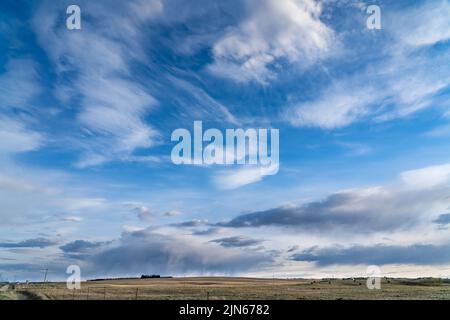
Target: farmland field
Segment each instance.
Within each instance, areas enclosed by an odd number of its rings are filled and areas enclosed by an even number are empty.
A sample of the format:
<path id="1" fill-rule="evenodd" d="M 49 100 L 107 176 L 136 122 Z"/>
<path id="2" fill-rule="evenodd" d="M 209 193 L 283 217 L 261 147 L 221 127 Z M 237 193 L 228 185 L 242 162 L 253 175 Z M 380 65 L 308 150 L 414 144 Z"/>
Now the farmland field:
<path id="1" fill-rule="evenodd" d="M 296 279 L 262 279 L 218 277 L 203 277 L 201 278 L 172 278 L 150 279 L 130 279 L 95 281 L 82 282 L 80 290 L 68 290 L 65 283 L 18 284 L 0 292 L 0 299 L 48 299 L 71 300 L 108 300 L 112 299 L 127 300 L 174 300 L 187 299 L 204 300 L 209 299 L 213 300 L 266 299 L 287 299 L 291 300 L 308 299 L 450 299 L 450 284 L 449 280 L 431 279 L 382 279 L 381 290 L 367 290 L 365 279 L 346 279 L 318 280 Z"/>

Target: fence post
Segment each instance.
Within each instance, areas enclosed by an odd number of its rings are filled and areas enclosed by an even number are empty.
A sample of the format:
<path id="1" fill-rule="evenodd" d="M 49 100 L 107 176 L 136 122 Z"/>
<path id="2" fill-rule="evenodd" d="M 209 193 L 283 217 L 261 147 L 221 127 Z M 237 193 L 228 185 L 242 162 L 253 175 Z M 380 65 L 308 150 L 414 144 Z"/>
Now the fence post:
<path id="1" fill-rule="evenodd" d="M 88 286 L 87 291 L 87 295 L 86 300 L 89 300 L 89 293 L 90 289 Z"/>
<path id="2" fill-rule="evenodd" d="M 138 292 L 139 288 L 136 288 L 136 291 L 135 300 L 138 300 Z"/>

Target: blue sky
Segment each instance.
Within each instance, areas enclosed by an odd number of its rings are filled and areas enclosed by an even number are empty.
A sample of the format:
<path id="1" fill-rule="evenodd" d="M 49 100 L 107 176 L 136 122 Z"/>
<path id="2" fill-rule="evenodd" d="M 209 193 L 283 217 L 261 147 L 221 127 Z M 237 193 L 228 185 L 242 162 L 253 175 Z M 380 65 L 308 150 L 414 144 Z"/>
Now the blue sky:
<path id="1" fill-rule="evenodd" d="M 450 109 L 450 3 L 446 1 L 390 1 L 274 0 L 206 1 L 154 0 L 112 1 L 7 1 L 0 3 L 0 272 L 3 279 L 40 279 L 40 269 L 49 267 L 53 279 L 64 279 L 67 265 L 80 264 L 83 277 L 139 275 L 145 273 L 180 275 L 234 275 L 310 277 L 364 275 L 368 264 L 379 264 L 386 276 L 450 276 L 448 217 L 450 202 Z M 195 120 L 202 120 L 204 128 L 276 128 L 280 130 L 280 169 L 277 175 L 261 176 L 255 168 L 244 165 L 178 166 L 171 163 L 171 132 L 178 128 L 192 129 Z M 66 29 L 66 8 L 73 3 L 81 8 L 82 30 Z M 380 6 L 382 30 L 367 29 L 367 7 L 374 4 Z"/>

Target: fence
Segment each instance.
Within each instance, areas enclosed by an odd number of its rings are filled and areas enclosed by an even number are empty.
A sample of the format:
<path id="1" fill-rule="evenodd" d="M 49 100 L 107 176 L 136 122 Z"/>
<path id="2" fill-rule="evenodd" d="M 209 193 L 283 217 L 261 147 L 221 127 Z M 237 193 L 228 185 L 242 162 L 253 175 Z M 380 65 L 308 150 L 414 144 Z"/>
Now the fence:
<path id="1" fill-rule="evenodd" d="M 184 288 L 178 288 L 173 290 L 143 287 L 130 288 L 126 288 L 107 286 L 84 286 L 80 289 L 70 290 L 66 288 L 49 286 L 45 287 L 31 286 L 18 286 L 13 290 L 21 295 L 31 299 L 44 299 L 67 300 L 155 300 L 186 299 L 206 300 L 213 299 L 233 299 L 234 295 L 232 293 L 220 292 L 223 290 L 211 290 L 207 291 L 203 290 Z"/>

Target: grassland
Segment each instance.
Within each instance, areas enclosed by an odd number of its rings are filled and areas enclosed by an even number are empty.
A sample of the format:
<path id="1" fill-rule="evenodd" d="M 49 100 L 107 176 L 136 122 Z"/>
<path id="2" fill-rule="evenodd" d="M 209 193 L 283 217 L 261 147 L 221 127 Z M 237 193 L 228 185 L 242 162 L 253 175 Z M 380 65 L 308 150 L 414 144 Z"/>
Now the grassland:
<path id="1" fill-rule="evenodd" d="M 213 277 L 197 278 L 140 279 L 107 280 L 82 282 L 80 290 L 68 290 L 65 283 L 27 284 L 17 284 L 6 291 L 0 292 L 0 299 L 47 299 L 70 300 L 108 300 L 112 299 L 127 300 L 172 300 L 187 299 L 204 300 L 209 299 L 213 300 L 268 299 L 287 299 L 291 300 L 306 299 L 326 299 L 330 300 L 341 299 L 450 299 L 450 282 L 438 279 L 418 279 L 414 280 L 400 279 L 382 279 L 381 290 L 367 290 L 365 279 L 349 279 L 317 280 L 295 279 L 264 279 Z"/>

